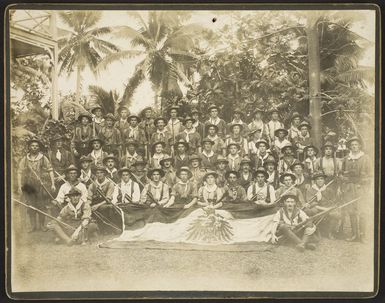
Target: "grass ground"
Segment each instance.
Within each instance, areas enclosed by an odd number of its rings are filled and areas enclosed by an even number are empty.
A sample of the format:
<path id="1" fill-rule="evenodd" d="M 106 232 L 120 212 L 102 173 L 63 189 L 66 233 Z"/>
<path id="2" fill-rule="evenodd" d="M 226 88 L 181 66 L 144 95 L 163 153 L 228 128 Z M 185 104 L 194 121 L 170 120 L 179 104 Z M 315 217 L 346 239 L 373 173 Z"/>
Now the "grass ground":
<path id="1" fill-rule="evenodd" d="M 286 291 L 304 290 L 311 291 L 341 291 L 370 291 L 373 280 L 373 260 L 371 244 L 351 243 L 340 240 L 333 240 L 322 239 L 315 251 L 298 252 L 293 248 L 285 246 L 273 246 L 269 244 L 257 244 L 243 252 L 191 250 L 180 245 L 155 245 L 149 246 L 144 243 L 137 243 L 129 249 L 99 249 L 96 242 L 83 246 L 73 246 L 57 245 L 53 243 L 54 236 L 51 232 L 38 232 L 29 234 L 15 227 L 15 235 L 13 245 L 12 280 L 13 291 L 55 291 L 98 290 L 192 290 L 269 291 L 277 290 Z M 103 242 L 115 236 L 105 236 L 98 241 Z M 21 221 L 21 215 L 17 221 Z"/>

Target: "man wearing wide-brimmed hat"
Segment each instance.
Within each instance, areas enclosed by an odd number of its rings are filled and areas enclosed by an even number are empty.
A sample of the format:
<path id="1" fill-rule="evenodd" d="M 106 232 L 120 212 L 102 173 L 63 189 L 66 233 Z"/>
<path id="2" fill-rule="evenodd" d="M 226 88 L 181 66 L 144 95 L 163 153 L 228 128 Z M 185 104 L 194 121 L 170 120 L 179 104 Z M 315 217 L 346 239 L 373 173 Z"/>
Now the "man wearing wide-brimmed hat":
<path id="1" fill-rule="evenodd" d="M 218 126 L 213 124 L 209 124 L 205 126 L 205 133 L 207 134 L 207 138 L 214 142 L 213 149 L 213 150 L 216 154 L 226 156 L 226 148 L 224 140 L 220 137 L 218 135 Z"/>
<path id="2" fill-rule="evenodd" d="M 103 110 L 101 106 L 100 105 L 96 105 L 91 109 L 91 113 L 95 116 L 93 117 L 93 121 L 95 124 L 96 134 L 99 134 L 100 131 L 103 126 L 104 126 L 105 122 L 104 118 L 103 117 Z"/>
<path id="3" fill-rule="evenodd" d="M 316 171 L 316 165 L 318 161 L 318 155 L 319 151 L 317 147 L 313 145 L 308 145 L 310 146 L 306 146 L 303 151 L 304 156 L 304 160 L 303 161 L 305 165 L 305 169 L 308 174 L 311 175 Z"/>
<path id="4" fill-rule="evenodd" d="M 292 145 L 291 144 L 284 146 L 281 150 L 281 152 L 283 155 L 279 161 L 278 164 L 278 170 L 280 174 L 281 174 L 288 171 L 290 172 L 290 168 L 291 166 L 296 160 L 295 155 L 294 157 L 295 151 L 295 147 Z"/>
<path id="5" fill-rule="evenodd" d="M 147 176 L 147 170 L 146 166 L 147 162 L 142 158 L 144 157 L 138 157 L 131 167 L 133 177 L 138 183 L 141 191 L 143 190 L 145 183 L 146 185 L 148 181 Z"/>
<path id="6" fill-rule="evenodd" d="M 90 147 L 91 146 L 92 147 L 92 151 L 90 152 L 88 156 L 93 160 L 93 164 L 94 166 L 99 165 L 103 165 L 103 159 L 109 154 L 103 150 L 104 141 L 100 138 L 97 136 L 93 137 L 89 140 Z"/>
<path id="7" fill-rule="evenodd" d="M 123 167 L 119 169 L 118 173 L 121 181 L 115 184 L 113 195 L 112 193 L 112 198 L 111 202 L 114 204 L 121 203 L 121 204 L 134 203 L 140 203 L 140 189 L 139 184 L 132 180 L 131 176 L 132 174 L 131 170 L 127 167 Z"/>
<path id="8" fill-rule="evenodd" d="M 270 146 L 267 140 L 261 139 L 255 143 L 255 145 L 257 149 L 258 150 L 256 154 L 253 155 L 253 159 L 254 167 L 257 168 L 259 167 L 263 167 L 264 163 L 271 154 L 270 150 L 269 149 Z"/>
<path id="9" fill-rule="evenodd" d="M 27 142 L 28 148 L 28 152 L 26 156 L 24 156 L 18 164 L 18 191 L 23 194 L 27 202 L 31 205 L 43 211 L 45 211 L 49 198 L 45 188 L 53 193 L 56 191 L 53 169 L 49 160 L 41 151 L 43 144 L 38 138 L 32 138 Z M 45 216 L 38 214 L 38 222 L 36 219 L 37 214 L 35 211 L 28 209 L 28 213 L 30 220 L 31 227 L 30 231 L 34 231 L 38 229 L 46 230 L 45 225 Z"/>
<path id="10" fill-rule="evenodd" d="M 304 163 L 299 161 L 300 160 L 297 160 L 291 165 L 290 170 L 294 174 L 296 178 L 295 183 L 296 183 L 296 187 L 301 191 L 304 197 L 306 197 L 307 190 L 310 188 L 312 182 L 311 181 L 311 176 L 310 176 L 306 173 L 305 172 L 305 167 Z"/>
<path id="11" fill-rule="evenodd" d="M 204 185 L 199 188 L 198 193 L 198 199 L 199 199 L 198 203 L 200 206 L 213 208 L 214 209 L 222 207 L 223 203 L 218 201 L 222 200 L 221 199 L 224 193 L 223 189 L 216 185 L 216 180 L 217 176 L 216 172 L 212 171 L 207 171 L 203 178 L 203 183 Z"/>
<path id="12" fill-rule="evenodd" d="M 125 129 L 123 134 L 122 135 L 126 148 L 127 146 L 127 142 L 135 141 L 138 145 L 137 146 L 138 153 L 139 152 L 144 154 L 145 150 L 145 145 L 146 147 L 148 142 L 147 142 L 145 134 L 143 130 L 139 126 L 140 120 L 139 116 L 132 114 L 128 117 L 129 126 Z"/>
<path id="13" fill-rule="evenodd" d="M 231 124 L 229 128 L 229 132 L 230 134 L 228 138 L 226 139 L 225 144 L 227 146 L 230 144 L 236 144 L 240 146 L 240 156 L 244 156 L 249 154 L 248 143 L 247 139 L 242 136 L 242 132 L 244 128 L 245 127 L 241 124 Z"/>
<path id="14" fill-rule="evenodd" d="M 273 148 L 272 148 L 278 156 L 278 157 L 282 157 L 283 156 L 282 152 L 282 148 L 288 145 L 291 145 L 291 143 L 287 138 L 288 132 L 286 129 L 282 128 L 275 130 L 275 138 L 273 146 Z"/>
<path id="15" fill-rule="evenodd" d="M 268 175 L 265 169 L 261 167 L 255 171 L 255 182 L 250 185 L 247 191 L 247 197 L 249 201 L 261 206 L 269 206 L 275 202 L 276 199 L 274 187 L 266 182 Z"/>
<path id="16" fill-rule="evenodd" d="M 154 124 L 156 128 L 151 137 L 150 144 L 152 146 L 157 142 L 164 142 L 165 144 L 164 148 L 167 153 L 171 152 L 170 144 L 172 143 L 172 139 L 171 134 L 166 127 L 167 121 L 166 119 L 162 117 L 157 117 L 159 118 L 154 119 Z"/>
<path id="17" fill-rule="evenodd" d="M 113 153 L 115 155 L 120 158 L 121 157 L 122 141 L 122 135 L 119 129 L 114 126 L 115 118 L 113 114 L 112 113 L 108 113 L 105 117 L 105 122 L 104 126 L 102 126 L 99 132 L 99 137 L 103 140 L 104 144 L 103 148 L 105 152 L 109 153 Z"/>
<path id="18" fill-rule="evenodd" d="M 144 187 L 143 192 L 142 190 L 141 196 L 140 203 L 150 205 L 151 207 L 160 206 L 164 206 L 169 200 L 169 186 L 165 183 L 160 180 L 166 175 L 162 169 L 155 168 L 148 171 L 147 176 L 150 180 Z"/>
<path id="19" fill-rule="evenodd" d="M 239 173 L 235 171 L 230 171 L 226 172 L 225 177 L 227 181 L 227 183 L 224 189 L 224 192 L 227 193 L 227 197 L 226 202 L 239 203 L 246 202 L 247 200 L 246 189 L 245 191 L 244 187 L 239 184 Z"/>
<path id="20" fill-rule="evenodd" d="M 129 168 L 134 164 L 138 157 L 141 157 L 138 152 L 138 144 L 136 141 L 132 140 L 127 140 L 125 143 L 125 152 L 121 158 L 120 160 L 120 164 L 122 167 L 125 166 Z"/>
<path id="21" fill-rule="evenodd" d="M 119 176 L 117 168 L 118 166 L 118 158 L 113 154 L 108 154 L 103 160 L 103 165 L 105 166 L 106 170 L 106 177 L 110 179 L 115 182 L 115 183 L 119 181 Z"/>
<path id="22" fill-rule="evenodd" d="M 297 155 L 299 160 L 302 161 L 304 160 L 304 156 L 303 153 L 304 149 L 308 146 L 313 145 L 313 140 L 310 134 L 311 126 L 307 121 L 303 121 L 298 127 L 299 131 L 298 135 L 293 139 L 293 143 L 296 147 Z"/>
<path id="23" fill-rule="evenodd" d="M 372 170 L 369 157 L 362 150 L 362 141 L 359 137 L 353 136 L 347 140 L 346 145 L 350 151 L 348 155 L 343 159 L 341 179 L 342 181 L 342 196 L 345 201 L 349 201 L 359 197 L 362 197 L 356 203 L 346 209 L 349 215 L 352 229 L 352 236 L 346 240 L 353 241 L 364 241 L 366 234 L 366 224 L 365 220 L 370 216 L 370 204 L 366 199 L 370 182 L 373 177 L 371 172 Z"/>
<path id="24" fill-rule="evenodd" d="M 193 126 L 198 133 L 203 139 L 205 136 L 205 128 L 203 123 L 199 121 L 200 117 L 200 113 L 198 109 L 197 108 L 193 108 L 191 111 L 191 116 L 194 120 Z"/>
<path id="25" fill-rule="evenodd" d="M 205 127 L 210 124 L 213 124 L 217 126 L 218 128 L 218 136 L 224 139 L 226 135 L 226 131 L 227 126 L 225 121 L 218 116 L 219 110 L 219 108 L 215 105 L 213 104 L 208 107 L 209 117 L 207 121 L 205 123 Z"/>
<path id="26" fill-rule="evenodd" d="M 91 168 L 93 160 L 91 157 L 87 156 L 82 156 L 79 161 L 81 169 L 80 170 L 80 176 L 79 178 L 80 182 L 81 182 L 86 185 L 87 189 L 92 182 L 92 179 L 94 179 L 94 174 L 93 176 Z"/>
<path id="27" fill-rule="evenodd" d="M 129 124 L 127 119 L 130 113 L 129 109 L 125 106 L 121 106 L 118 110 L 118 114 L 119 116 L 116 122 L 115 121 L 115 126 L 118 130 L 119 128 L 120 133 L 123 134 L 124 130 L 128 128 Z"/>
<path id="28" fill-rule="evenodd" d="M 273 108 L 270 112 L 271 116 L 271 120 L 267 123 L 268 131 L 270 138 L 271 142 L 274 142 L 275 140 L 275 131 L 279 129 L 284 129 L 284 125 L 279 119 L 279 112 L 277 108 Z"/>
<path id="29" fill-rule="evenodd" d="M 227 159 L 229 163 L 228 165 L 230 170 L 233 170 L 238 171 L 240 167 L 240 163 L 242 159 L 239 152 L 240 151 L 240 147 L 239 145 L 234 143 L 230 143 L 227 147 L 228 155 L 227 154 Z"/>
<path id="30" fill-rule="evenodd" d="M 201 184 L 204 176 L 207 170 L 201 167 L 202 159 L 201 157 L 195 154 L 192 155 L 190 155 L 189 158 L 190 168 L 193 175 L 192 179 L 196 184 L 198 188 Z"/>
<path id="31" fill-rule="evenodd" d="M 172 139 L 170 143 L 171 144 L 173 145 L 176 141 L 177 140 L 176 138 L 178 134 L 184 130 L 184 125 L 183 127 L 182 121 L 179 120 L 179 110 L 180 110 L 179 106 L 175 105 L 174 105 L 169 108 L 169 114 L 170 118 L 168 122 L 166 127 L 170 134 Z"/>
<path id="32" fill-rule="evenodd" d="M 318 158 L 314 164 L 315 170 L 316 171 L 323 171 L 327 177 L 326 183 L 327 181 L 327 183 L 332 179 L 338 176 L 339 173 L 341 168 L 341 163 L 336 159 L 334 155 L 335 151 L 335 147 L 333 143 L 329 141 L 328 141 L 323 144 L 323 145 L 321 149 L 322 151 L 322 156 Z M 334 188 L 336 188 L 335 186 L 334 184 Z"/>
<path id="33" fill-rule="evenodd" d="M 218 155 L 217 158 L 215 165 L 216 165 L 216 170 L 215 170 L 218 176 L 217 179 L 217 185 L 220 187 L 224 187 L 225 183 L 226 183 L 226 179 L 225 175 L 227 171 L 228 165 L 228 160 L 224 157 L 222 155 Z"/>
<path id="34" fill-rule="evenodd" d="M 302 116 L 297 112 L 293 112 L 290 119 L 290 127 L 288 133 L 288 137 L 291 142 L 294 142 L 294 140 L 299 134 L 300 133 L 299 129 L 299 125 L 300 125 L 302 120 Z"/>
<path id="35" fill-rule="evenodd" d="M 161 168 L 160 161 L 163 159 L 168 158 L 171 156 L 165 152 L 166 144 L 165 142 L 161 141 L 157 142 L 155 142 L 152 146 L 152 156 L 150 159 L 150 161 L 149 166 L 152 168 Z"/>
<path id="36" fill-rule="evenodd" d="M 183 122 L 184 124 L 184 130 L 177 135 L 176 138 L 177 141 L 183 140 L 189 144 L 189 153 L 191 154 L 196 153 L 200 153 L 201 151 L 201 138 L 198 132 L 197 133 L 194 127 L 193 129 L 193 123 L 196 121 L 190 117 L 186 117 Z"/>
<path id="37" fill-rule="evenodd" d="M 216 169 L 215 168 L 215 164 L 218 156 L 212 149 L 214 142 L 207 138 L 204 138 L 202 141 L 203 150 L 201 154 L 202 162 L 202 166 L 207 169 L 212 170 Z"/>
<path id="38" fill-rule="evenodd" d="M 167 157 L 160 160 L 160 164 L 162 169 L 163 170 L 165 175 L 164 176 L 162 179 L 162 181 L 168 185 L 171 190 L 172 186 L 176 183 L 176 171 L 173 165 L 174 159 L 171 157 Z"/>
<path id="39" fill-rule="evenodd" d="M 93 134 L 93 129 L 91 125 L 92 121 L 92 117 L 87 113 L 83 113 L 78 116 L 78 120 L 81 124 L 75 128 L 74 134 L 71 143 L 71 149 L 75 157 L 80 158 L 81 156 L 89 154 L 91 148 L 88 141 L 92 138 Z"/>
<path id="40" fill-rule="evenodd" d="M 275 191 L 276 190 L 279 188 L 280 184 L 279 177 L 279 173 L 277 168 L 278 166 L 278 164 L 276 160 L 273 156 L 269 156 L 264 162 L 264 166 L 263 166 L 268 174 L 267 182 L 274 187 Z"/>
<path id="41" fill-rule="evenodd" d="M 251 132 L 260 128 L 262 137 L 269 138 L 268 132 L 268 128 L 266 124 L 264 123 L 263 118 L 263 110 L 256 108 L 253 113 L 252 118 L 253 118 L 252 122 L 248 124 L 249 131 Z"/>
<path id="42" fill-rule="evenodd" d="M 52 138 L 51 142 L 53 146 L 49 151 L 48 153 L 48 157 L 54 170 L 55 171 L 61 175 L 63 174 L 65 170 L 70 164 L 74 162 L 74 161 L 73 157 L 69 151 L 65 149 L 63 145 L 64 141 L 64 136 L 57 134 Z M 61 185 L 63 181 L 57 180 L 56 185 Z"/>
<path id="43" fill-rule="evenodd" d="M 252 162 L 249 157 L 245 157 L 241 160 L 240 164 L 239 175 L 239 183 L 245 190 L 246 191 L 254 179 L 254 174 L 252 170 Z"/>
<path id="44" fill-rule="evenodd" d="M 170 196 L 171 196 L 165 207 L 169 207 L 173 205 L 175 207 L 182 207 L 186 209 L 191 207 L 196 204 L 198 197 L 198 193 L 196 183 L 191 180 L 192 174 L 188 167 L 181 167 L 176 174 L 179 179 L 176 183 L 172 188 Z"/>
<path id="45" fill-rule="evenodd" d="M 183 140 L 178 140 L 174 145 L 174 152 L 175 150 L 174 159 L 174 165 L 176 170 L 178 170 L 182 167 L 184 166 L 188 166 L 189 162 L 188 149 L 189 151 L 189 144 Z"/>
<path id="46" fill-rule="evenodd" d="M 279 198 L 281 198 L 284 194 L 289 194 L 297 196 L 298 202 L 297 206 L 302 207 L 305 203 L 305 199 L 302 192 L 296 187 L 292 185 L 294 185 L 296 180 L 296 176 L 293 173 L 289 172 L 284 172 L 280 177 L 280 181 L 281 185 L 276 191 L 276 198 L 279 199 L 279 206 L 283 206 L 283 200 Z"/>
<path id="47" fill-rule="evenodd" d="M 152 136 L 152 135 L 155 131 L 156 128 L 154 124 L 153 114 L 153 110 L 152 107 L 145 107 L 141 112 L 140 117 L 142 117 L 142 120 L 139 124 L 139 126 L 143 131 L 145 135 L 145 142 L 147 142 L 147 143 L 148 150 L 151 148 L 148 145 L 152 143 L 150 143 Z"/>
<path id="48" fill-rule="evenodd" d="M 239 124 L 242 125 L 242 130 L 241 132 L 242 136 L 247 136 L 249 131 L 247 123 L 246 123 L 241 119 L 244 117 L 244 113 L 240 108 L 236 108 L 233 112 L 233 120 L 228 124 L 228 128 L 227 130 L 229 134 L 231 132 L 230 127 L 235 124 Z"/>

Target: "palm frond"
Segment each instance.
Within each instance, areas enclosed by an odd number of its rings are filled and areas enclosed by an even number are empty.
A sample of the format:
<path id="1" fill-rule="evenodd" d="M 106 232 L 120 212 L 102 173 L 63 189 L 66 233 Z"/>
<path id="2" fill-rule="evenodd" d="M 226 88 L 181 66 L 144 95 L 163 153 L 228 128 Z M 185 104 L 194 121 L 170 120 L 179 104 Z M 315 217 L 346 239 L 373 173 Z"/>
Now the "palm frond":
<path id="1" fill-rule="evenodd" d="M 136 89 L 145 78 L 145 75 L 142 68 L 145 64 L 145 60 L 142 61 L 142 62 L 138 64 L 136 69 L 125 88 L 124 93 L 122 97 L 122 100 L 121 105 L 129 106 L 132 97 Z"/>
<path id="2" fill-rule="evenodd" d="M 345 71 L 336 75 L 336 78 L 341 81 L 348 83 L 356 83 L 365 80 L 371 83 L 374 83 L 375 79 L 375 77 L 374 68 L 365 66 L 358 66 L 357 68 Z"/>
<path id="3" fill-rule="evenodd" d="M 143 51 L 133 50 L 123 50 L 123 51 L 112 53 L 106 56 L 99 62 L 97 67 L 95 68 L 98 70 L 104 70 L 108 67 L 107 66 L 116 61 L 120 61 L 126 59 L 136 57 L 145 53 Z"/>
<path id="4" fill-rule="evenodd" d="M 94 85 L 90 85 L 88 88 L 90 93 L 95 97 L 96 101 L 103 109 L 105 113 L 115 113 L 116 101 L 116 100 L 112 91 L 107 91 L 102 88 L 102 87 Z"/>
<path id="5" fill-rule="evenodd" d="M 127 26 L 118 26 L 113 28 L 111 33 L 113 37 L 119 38 L 123 38 L 127 39 L 128 38 L 136 41 L 146 48 L 151 48 L 154 44 L 152 40 L 151 42 L 151 39 L 146 38 L 143 34 L 131 27 Z"/>

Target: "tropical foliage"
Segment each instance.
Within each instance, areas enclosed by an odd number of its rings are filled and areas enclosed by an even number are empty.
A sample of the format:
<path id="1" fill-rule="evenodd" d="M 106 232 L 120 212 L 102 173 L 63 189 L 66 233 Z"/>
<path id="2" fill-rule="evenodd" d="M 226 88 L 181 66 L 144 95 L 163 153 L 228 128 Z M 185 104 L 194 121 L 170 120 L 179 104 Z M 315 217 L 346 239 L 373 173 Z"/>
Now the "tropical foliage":
<path id="1" fill-rule="evenodd" d="M 118 109 L 119 103 L 119 93 L 115 90 L 107 91 L 102 88 L 102 87 L 94 85 L 90 85 L 89 87 L 89 91 L 92 97 L 92 103 L 99 104 L 102 108 L 104 113 L 110 113 L 115 114 L 116 110 Z"/>

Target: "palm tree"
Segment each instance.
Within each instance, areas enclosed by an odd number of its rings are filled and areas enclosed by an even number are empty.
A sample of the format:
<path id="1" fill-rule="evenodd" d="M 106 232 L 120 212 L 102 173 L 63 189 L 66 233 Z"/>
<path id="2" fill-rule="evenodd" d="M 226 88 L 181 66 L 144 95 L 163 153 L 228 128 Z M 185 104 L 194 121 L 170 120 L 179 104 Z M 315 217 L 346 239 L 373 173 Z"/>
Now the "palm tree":
<path id="1" fill-rule="evenodd" d="M 115 90 L 106 91 L 106 90 L 99 86 L 94 85 L 90 85 L 88 88 L 90 93 L 94 96 L 94 99 L 97 104 L 101 106 L 105 114 L 106 113 L 110 113 L 115 114 L 118 105 L 119 95 L 117 91 Z"/>
<path id="2" fill-rule="evenodd" d="M 95 68 L 105 55 L 109 55 L 120 50 L 117 46 L 110 42 L 100 39 L 100 36 L 107 34 L 111 32 L 111 28 L 107 27 L 96 27 L 102 16 L 102 12 L 98 11 L 65 11 L 59 12 L 59 16 L 65 24 L 71 28 L 71 33 L 70 35 L 59 40 L 58 43 L 60 49 L 59 56 L 59 60 L 61 63 L 60 72 L 72 73 L 76 68 L 76 102 L 78 102 L 80 98 L 81 82 L 81 72 L 88 66 L 95 74 L 96 72 Z"/>
<path id="3" fill-rule="evenodd" d="M 190 82 L 183 71 L 184 68 L 195 62 L 197 58 L 192 51 L 194 48 L 195 36 L 203 31 L 203 27 L 198 24 L 182 24 L 189 18 L 189 14 L 178 12 L 149 11 L 147 22 L 139 12 L 129 12 L 130 16 L 136 19 L 140 25 L 138 29 L 127 26 L 121 26 L 114 29 L 115 36 L 121 38 L 131 39 L 131 46 L 135 49 L 123 50 L 105 57 L 99 64 L 98 69 L 105 69 L 111 62 L 122 59 L 140 56 L 146 56 L 136 67 L 133 75 L 126 86 L 122 99 L 124 105 L 128 102 L 135 90 L 146 77 L 151 81 L 155 92 L 155 106 L 159 108 L 159 97 L 161 93 L 172 91 L 179 93 L 178 90 L 177 80 L 181 80 L 189 85 Z"/>

